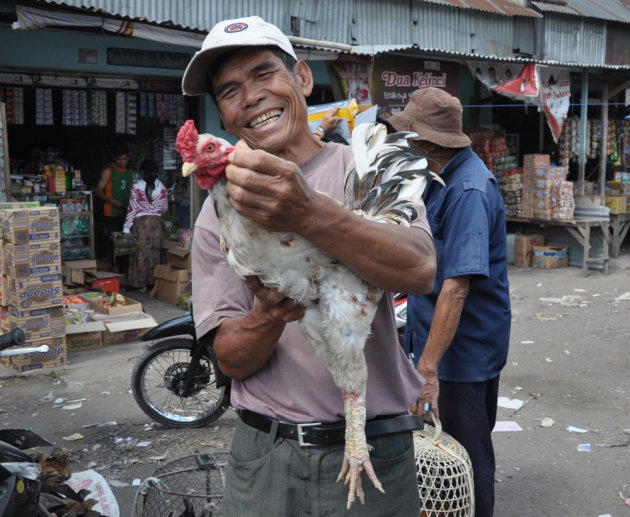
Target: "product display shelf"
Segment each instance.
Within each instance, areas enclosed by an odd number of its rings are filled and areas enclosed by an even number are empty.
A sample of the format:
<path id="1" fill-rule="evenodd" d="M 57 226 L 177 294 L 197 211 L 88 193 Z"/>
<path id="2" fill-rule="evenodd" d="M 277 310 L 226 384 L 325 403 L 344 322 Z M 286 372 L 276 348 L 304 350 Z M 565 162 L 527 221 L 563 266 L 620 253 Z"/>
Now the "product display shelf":
<path id="1" fill-rule="evenodd" d="M 13 195 L 18 201 L 39 201 L 41 205 L 50 204 L 58 206 L 60 218 L 61 260 L 95 259 L 93 209 L 92 191 L 69 191 L 67 192 L 55 192 L 20 194 Z"/>

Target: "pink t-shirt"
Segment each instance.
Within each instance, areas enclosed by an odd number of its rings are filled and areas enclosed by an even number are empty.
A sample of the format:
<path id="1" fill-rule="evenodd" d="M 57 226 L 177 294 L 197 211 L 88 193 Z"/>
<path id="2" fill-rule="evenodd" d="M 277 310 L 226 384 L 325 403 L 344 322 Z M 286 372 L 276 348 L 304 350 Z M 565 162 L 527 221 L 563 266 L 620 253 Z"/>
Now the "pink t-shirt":
<path id="1" fill-rule="evenodd" d="M 242 381 L 232 381 L 231 404 L 238 409 L 246 409 L 289 422 L 335 422 L 343 419 L 344 412 L 342 396 L 326 366 L 314 354 L 299 329 L 296 321 L 287 324 L 268 363 L 253 375 Z M 197 335 L 201 337 L 227 318 L 241 316 L 248 312 L 253 305 L 254 297 L 224 259 L 219 244 L 219 227 L 210 197 L 205 203 L 195 225 L 192 255 L 193 306 Z M 395 325 L 392 294 L 386 291 L 380 303 L 365 350 L 368 369 L 367 402 L 367 417 L 405 413 L 423 390 L 424 382 L 404 354 L 399 344 Z M 316 190 L 327 193 L 343 201 L 343 183 L 345 170 L 352 157 L 351 147 L 327 142 L 316 155 L 300 166 L 306 179 Z M 420 217 L 413 225 L 430 233 L 424 207 L 420 201 L 419 211 Z"/>

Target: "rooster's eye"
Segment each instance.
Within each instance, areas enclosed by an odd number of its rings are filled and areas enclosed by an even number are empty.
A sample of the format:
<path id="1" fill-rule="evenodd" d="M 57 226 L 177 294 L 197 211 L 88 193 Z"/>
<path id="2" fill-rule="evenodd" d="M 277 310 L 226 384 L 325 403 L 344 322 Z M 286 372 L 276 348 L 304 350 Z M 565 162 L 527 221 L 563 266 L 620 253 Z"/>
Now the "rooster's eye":
<path id="1" fill-rule="evenodd" d="M 214 145 L 212 144 L 208 144 L 206 148 L 207 151 L 212 152 L 214 147 Z"/>

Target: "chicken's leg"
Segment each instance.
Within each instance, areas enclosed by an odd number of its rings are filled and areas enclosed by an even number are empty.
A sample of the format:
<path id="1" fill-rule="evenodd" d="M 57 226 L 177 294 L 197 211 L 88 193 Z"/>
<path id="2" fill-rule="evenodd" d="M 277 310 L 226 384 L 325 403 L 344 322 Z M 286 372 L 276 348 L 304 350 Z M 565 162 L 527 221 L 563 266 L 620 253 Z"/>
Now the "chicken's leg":
<path id="1" fill-rule="evenodd" d="M 384 493 L 382 486 L 375 473 L 369 458 L 369 447 L 366 440 L 365 431 L 366 410 L 365 405 L 365 394 L 352 393 L 343 393 L 346 424 L 344 460 L 337 481 L 338 482 L 345 477 L 344 485 L 350 484 L 346 508 L 350 508 L 356 497 L 364 504 L 364 493 L 362 487 L 361 472 L 365 471 L 369 478 L 377 489 Z"/>

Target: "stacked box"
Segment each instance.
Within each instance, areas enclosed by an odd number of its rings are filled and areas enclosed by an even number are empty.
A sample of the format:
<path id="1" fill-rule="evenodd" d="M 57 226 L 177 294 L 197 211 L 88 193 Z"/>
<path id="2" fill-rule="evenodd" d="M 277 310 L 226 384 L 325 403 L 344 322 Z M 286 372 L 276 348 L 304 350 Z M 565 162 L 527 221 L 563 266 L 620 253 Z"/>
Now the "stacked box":
<path id="1" fill-rule="evenodd" d="M 550 156 L 546 154 L 529 154 L 523 156 L 523 174 L 522 181 L 523 185 L 522 194 L 522 217 L 534 217 L 534 189 L 535 169 L 538 167 L 542 167 L 549 166 L 550 162 Z"/>
<path id="2" fill-rule="evenodd" d="M 559 181 L 553 186 L 552 193 L 553 204 L 552 205 L 552 218 L 559 220 L 569 220 L 573 219 L 575 206 L 573 194 L 573 184 L 569 181 Z"/>
<path id="3" fill-rule="evenodd" d="M 8 207 L 0 211 L 3 241 L 3 277 L 0 300 L 6 307 L 4 313 L 9 316 L 4 322 L 9 329 L 20 327 L 26 334 L 26 346 L 49 345 L 50 352 L 11 357 L 10 364 L 20 372 L 57 367 L 66 363 L 65 321 L 63 314 L 63 293 L 62 284 L 59 211 L 57 207 L 43 207 L 23 205 Z"/>
<path id="4" fill-rule="evenodd" d="M 534 207 L 534 217 L 549 220 L 553 219 L 553 193 L 554 185 L 565 180 L 567 172 L 566 168 L 562 167 L 555 167 L 545 166 L 535 168 L 533 177 Z"/>
<path id="5" fill-rule="evenodd" d="M 518 267 L 530 267 L 532 264 L 532 252 L 534 246 L 543 246 L 545 238 L 543 234 L 524 234 L 522 235 L 516 235 L 515 240 L 515 244 L 514 265 Z"/>
<path id="6" fill-rule="evenodd" d="M 506 216 L 511 216 L 520 217 L 522 214 L 523 177 L 520 167 L 508 172 L 511 174 L 504 174 L 500 184 L 500 189 L 504 202 Z"/>

